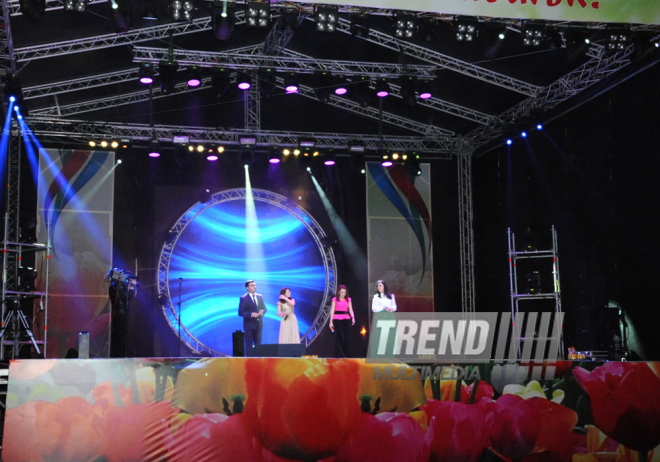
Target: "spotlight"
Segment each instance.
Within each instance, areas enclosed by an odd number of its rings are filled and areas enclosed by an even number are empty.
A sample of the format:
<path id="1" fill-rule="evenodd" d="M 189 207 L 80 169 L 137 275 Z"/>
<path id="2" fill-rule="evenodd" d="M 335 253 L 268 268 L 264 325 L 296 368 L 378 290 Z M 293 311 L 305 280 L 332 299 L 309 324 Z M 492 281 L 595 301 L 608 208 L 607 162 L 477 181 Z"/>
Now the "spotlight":
<path id="1" fill-rule="evenodd" d="M 328 72 L 323 72 L 322 71 L 314 73 L 314 92 L 318 100 L 324 103 L 328 103 L 330 99 L 331 89 L 331 74 Z"/>
<path id="2" fill-rule="evenodd" d="M 132 16 L 132 8 L 130 0 L 110 0 L 109 18 L 113 23 L 115 27 L 115 32 L 120 33 L 124 33 L 128 31 L 130 27 L 130 19 Z"/>
<path id="3" fill-rule="evenodd" d="M 525 251 L 530 252 L 537 250 L 537 239 L 535 233 L 529 227 L 525 229 L 523 236 L 523 240 L 525 248 Z"/>
<path id="4" fill-rule="evenodd" d="M 211 154 L 207 155 L 207 160 L 210 161 L 216 161 L 218 160 L 218 156 L 214 154 Z"/>
<path id="5" fill-rule="evenodd" d="M 429 80 L 423 80 L 419 82 L 418 83 L 418 87 L 419 97 L 422 99 L 428 99 L 432 97 L 432 92 L 430 82 Z"/>
<path id="6" fill-rule="evenodd" d="M 250 76 L 244 73 L 240 72 L 237 74 L 238 88 L 241 90 L 247 90 L 251 88 L 251 80 Z"/>
<path id="7" fill-rule="evenodd" d="M 192 66 L 187 69 L 188 77 L 187 83 L 189 87 L 197 87 L 201 85 L 202 77 L 202 72 L 200 67 L 196 66 Z"/>
<path id="8" fill-rule="evenodd" d="M 274 164 L 279 164 L 281 161 L 281 154 L 279 153 L 277 148 L 272 148 L 269 155 L 269 163 Z"/>
<path id="9" fill-rule="evenodd" d="M 275 72 L 271 69 L 260 69 L 258 76 L 258 82 L 259 88 L 261 95 L 264 99 L 269 100 L 273 96 L 276 86 L 276 77 Z"/>
<path id="10" fill-rule="evenodd" d="M 343 78 L 337 78 L 337 82 L 334 91 L 335 94 L 339 96 L 345 95 L 348 91 Z"/>
<path id="11" fill-rule="evenodd" d="M 291 151 L 290 150 L 285 148 L 282 152 L 284 156 L 286 156 L 290 155 Z"/>
<path id="12" fill-rule="evenodd" d="M 96 146 L 96 142 L 92 140 L 90 140 L 88 144 L 89 144 L 90 147 L 94 147 Z"/>
<path id="13" fill-rule="evenodd" d="M 294 149 L 293 154 L 295 155 L 293 156 L 298 156 L 300 154 L 300 150 L 298 149 Z"/>
<path id="14" fill-rule="evenodd" d="M 29 116 L 29 112 L 26 105 L 24 103 L 22 87 L 18 78 L 11 74 L 9 74 L 0 78 L 0 87 L 2 88 L 4 96 L 9 101 L 14 103 L 14 109 L 18 111 L 19 106 L 25 117 Z"/>
<path id="15" fill-rule="evenodd" d="M 119 145 L 120 144 L 116 141 L 112 141 L 111 143 L 111 147 L 113 148 L 117 148 Z"/>
<path id="16" fill-rule="evenodd" d="M 625 50 L 629 43 L 631 38 L 631 34 L 630 29 L 622 27 L 611 26 L 607 28 L 607 51 L 621 51 Z"/>
<path id="17" fill-rule="evenodd" d="M 510 146 L 511 144 L 512 146 L 513 140 L 509 138 L 508 138 L 506 140 L 506 144 Z"/>
<path id="18" fill-rule="evenodd" d="M 290 73 L 284 80 L 284 85 L 286 93 L 297 93 L 298 91 L 298 84 L 295 73 Z"/>
<path id="19" fill-rule="evenodd" d="M 457 21 L 455 39 L 460 42 L 473 42 L 478 34 L 478 20 L 470 18 L 459 18 Z"/>
<path id="20" fill-rule="evenodd" d="M 324 165 L 329 166 L 334 166 L 336 162 L 336 157 L 334 152 L 330 151 L 328 151 L 325 156 Z"/>
<path id="21" fill-rule="evenodd" d="M 361 17 L 351 19 L 350 30 L 351 34 L 356 37 L 366 38 L 369 34 L 370 30 L 366 18 Z"/>
<path id="22" fill-rule="evenodd" d="M 116 163 L 118 164 L 122 164 L 122 159 L 118 159 Z"/>
<path id="23" fill-rule="evenodd" d="M 152 84 L 154 79 L 153 67 L 151 63 L 142 63 L 140 66 L 138 75 L 139 77 L 139 81 L 143 84 Z"/>
<path id="24" fill-rule="evenodd" d="M 214 71 L 212 75 L 211 85 L 217 99 L 221 100 L 226 94 L 229 89 L 230 84 L 230 80 L 229 73 L 223 69 L 224 70 Z"/>
<path id="25" fill-rule="evenodd" d="M 419 36 L 426 41 L 431 42 L 435 41 L 438 35 L 438 22 L 433 18 L 424 18 L 421 26 L 419 32 Z"/>
<path id="26" fill-rule="evenodd" d="M 249 1 L 246 5 L 246 23 L 248 27 L 264 28 L 268 27 L 270 18 L 270 2 Z"/>
<path id="27" fill-rule="evenodd" d="M 503 137 L 506 144 L 510 146 L 513 142 L 513 138 L 515 137 L 515 131 L 510 127 L 505 128 L 505 129 L 503 133 Z"/>
<path id="28" fill-rule="evenodd" d="M 541 123 L 537 123 L 536 125 L 536 129 L 540 131 L 541 130 L 543 129 L 543 124 Z"/>
<path id="29" fill-rule="evenodd" d="M 252 164 L 254 160 L 254 156 L 252 151 L 250 150 L 243 150 L 245 151 L 241 151 L 239 156 L 240 160 L 240 164 L 245 167 L 247 167 L 251 164 Z"/>
<path id="30" fill-rule="evenodd" d="M 410 76 L 406 76 L 399 79 L 399 84 L 401 88 L 401 95 L 405 104 L 411 107 L 415 106 L 417 102 L 415 93 L 416 81 L 415 77 Z"/>
<path id="31" fill-rule="evenodd" d="M 393 166 L 393 162 L 391 160 L 385 159 L 381 162 L 381 164 L 382 166 L 387 168 Z"/>
<path id="32" fill-rule="evenodd" d="M 526 131 L 522 131 L 521 133 L 521 137 L 523 138 L 527 138 L 527 133 Z"/>
<path id="33" fill-rule="evenodd" d="M 502 25 L 498 27 L 496 31 L 497 38 L 500 40 L 504 40 L 506 37 L 507 30 L 506 25 Z"/>
<path id="34" fill-rule="evenodd" d="M 148 151 L 149 151 L 148 155 L 150 156 L 148 157 L 157 158 L 161 156 L 158 144 L 158 141 L 154 139 L 155 140 L 151 140 Z"/>
<path id="35" fill-rule="evenodd" d="M 183 1 L 179 0 L 174 0 L 170 5 L 171 15 L 173 20 L 181 20 L 188 21 L 192 20 L 192 12 L 194 8 L 193 0 L 187 0 Z"/>
<path id="36" fill-rule="evenodd" d="M 174 61 L 163 61 L 159 63 L 158 68 L 159 73 L 161 82 L 161 90 L 163 94 L 170 94 L 175 91 L 176 81 L 176 76 L 178 68 L 178 63 Z"/>
<path id="37" fill-rule="evenodd" d="M 239 137 L 239 141 L 241 146 L 246 146 L 255 145 L 257 140 L 255 135 L 243 135 Z"/>
<path id="38" fill-rule="evenodd" d="M 35 281 L 37 277 L 37 272 L 34 268 L 30 267 L 20 267 L 20 273 L 19 271 L 20 279 L 20 286 L 22 290 L 29 291 L 36 291 Z M 37 241 L 36 240 L 31 242 Z"/>
<path id="39" fill-rule="evenodd" d="M 389 85 L 385 79 L 381 79 L 376 82 L 375 90 L 377 96 L 381 98 L 386 97 L 389 95 Z"/>
<path id="40" fill-rule="evenodd" d="M 159 20 L 158 4 L 153 0 L 143 3 L 143 11 L 142 18 L 146 20 Z"/>
<path id="41" fill-rule="evenodd" d="M 102 142 L 101 140 L 100 146 L 104 148 L 106 148 L 108 146 L 108 142 L 104 140 Z"/>
<path id="42" fill-rule="evenodd" d="M 77 12 L 81 13 L 86 11 L 87 4 L 87 0 L 66 0 L 64 4 L 64 9 L 67 11 Z"/>
<path id="43" fill-rule="evenodd" d="M 532 23 L 527 22 L 524 26 L 522 30 L 523 41 L 523 45 L 526 46 L 540 47 L 541 45 L 545 43 L 547 36 L 547 31 L 546 26 L 542 24 Z"/>
<path id="44" fill-rule="evenodd" d="M 200 144 L 196 147 L 197 152 L 201 152 L 200 153 L 205 151 L 205 149 L 204 145 Z"/>
<path id="45" fill-rule="evenodd" d="M 365 156 L 363 152 L 356 152 L 351 154 L 353 168 L 362 174 L 366 173 L 365 172 Z"/>
<path id="46" fill-rule="evenodd" d="M 217 149 L 218 153 L 222 153 L 226 150 L 225 149 L 223 146 L 219 146 Z"/>
<path id="47" fill-rule="evenodd" d="M 293 31 L 297 30 L 300 20 L 298 13 L 294 12 L 287 12 L 282 14 L 280 18 L 280 22 L 282 30 L 289 31 Z"/>
<path id="48" fill-rule="evenodd" d="M 318 6 L 315 8 L 315 12 L 316 30 L 319 32 L 334 32 L 336 29 L 336 25 L 338 20 L 338 16 L 339 10 L 337 6 Z"/>
<path id="49" fill-rule="evenodd" d="M 415 15 L 398 14 L 395 16 L 394 23 L 395 26 L 394 31 L 394 35 L 396 38 L 407 39 L 411 39 L 414 37 L 416 29 L 416 21 L 417 19 Z"/>
<path id="50" fill-rule="evenodd" d="M 235 14 L 234 3 L 232 2 L 222 1 L 224 2 L 214 2 L 214 7 L 212 13 L 212 25 L 215 35 L 218 40 L 228 40 L 233 32 L 235 23 Z"/>

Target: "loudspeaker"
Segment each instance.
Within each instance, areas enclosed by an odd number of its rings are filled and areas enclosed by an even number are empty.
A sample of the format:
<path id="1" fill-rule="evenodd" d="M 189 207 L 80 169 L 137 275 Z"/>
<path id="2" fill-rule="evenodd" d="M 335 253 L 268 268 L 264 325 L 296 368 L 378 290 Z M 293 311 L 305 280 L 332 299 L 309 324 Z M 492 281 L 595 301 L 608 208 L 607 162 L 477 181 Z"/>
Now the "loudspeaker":
<path id="1" fill-rule="evenodd" d="M 245 347 L 244 334 L 241 330 L 237 330 L 232 334 L 233 348 L 233 357 L 245 357 Z"/>
<path id="2" fill-rule="evenodd" d="M 255 345 L 247 351 L 247 357 L 300 357 L 306 355 L 306 345 L 302 344 L 263 344 L 261 345 Z"/>

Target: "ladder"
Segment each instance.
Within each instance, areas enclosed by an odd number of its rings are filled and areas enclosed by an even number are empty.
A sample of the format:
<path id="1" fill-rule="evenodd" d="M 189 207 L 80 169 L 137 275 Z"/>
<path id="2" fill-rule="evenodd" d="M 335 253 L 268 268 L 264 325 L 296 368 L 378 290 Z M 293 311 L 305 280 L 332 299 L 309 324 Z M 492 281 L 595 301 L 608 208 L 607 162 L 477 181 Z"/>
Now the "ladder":
<path id="1" fill-rule="evenodd" d="M 510 277 L 512 332 L 511 342 L 518 347 L 518 359 L 522 359 L 523 343 L 526 343 L 525 350 L 531 352 L 531 343 L 536 342 L 544 347 L 546 341 L 551 340 L 550 345 L 558 345 L 557 359 L 564 359 L 563 337 L 561 328 L 555 330 L 551 329 L 557 336 L 536 335 L 535 329 L 536 321 L 536 314 L 532 317 L 528 315 L 528 323 L 533 322 L 532 327 L 528 326 L 524 335 L 522 330 L 523 324 L 520 312 L 520 302 L 533 300 L 554 299 L 555 304 L 554 315 L 555 320 L 563 321 L 563 314 L 561 304 L 561 291 L 559 271 L 559 259 L 557 241 L 557 233 L 553 225 L 551 229 L 552 237 L 552 249 L 546 250 L 526 249 L 522 251 L 516 251 L 515 235 L 508 227 L 508 246 Z M 525 259 L 544 259 L 552 263 L 548 270 L 552 269 L 553 291 L 545 293 L 541 290 L 521 293 L 518 286 L 518 261 Z"/>

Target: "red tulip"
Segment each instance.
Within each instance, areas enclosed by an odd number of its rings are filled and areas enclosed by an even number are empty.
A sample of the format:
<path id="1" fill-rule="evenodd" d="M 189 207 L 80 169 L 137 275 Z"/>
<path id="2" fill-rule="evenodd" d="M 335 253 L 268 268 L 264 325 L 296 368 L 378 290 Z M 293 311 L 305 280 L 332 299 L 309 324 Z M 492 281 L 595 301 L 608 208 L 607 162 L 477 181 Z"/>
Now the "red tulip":
<path id="1" fill-rule="evenodd" d="M 264 447 L 279 456 L 300 460 L 319 459 L 333 455 L 348 441 L 359 421 L 360 407 L 357 399 L 358 385 L 358 363 L 351 361 L 314 361 L 279 359 L 254 359 L 246 362 L 246 381 L 248 398 L 243 415 L 248 428 L 253 432 Z"/>
<path id="2" fill-rule="evenodd" d="M 386 462 L 390 461 L 427 462 L 429 458 L 432 433 L 427 436 L 419 424 L 406 413 L 382 413 L 375 416 L 364 412 L 360 417 L 360 424 L 355 430 L 349 444 L 343 448 L 335 458 L 335 462 Z"/>
<path id="3" fill-rule="evenodd" d="M 455 399 L 456 386 L 457 380 L 443 380 L 441 383 L 441 388 L 442 400 L 447 401 L 454 401 Z M 480 381 L 478 384 L 477 392 L 474 399 L 475 403 L 480 401 L 484 398 L 492 398 L 494 395 L 494 389 L 490 384 Z M 468 403 L 469 399 L 471 396 L 474 385 L 473 383 L 467 386 L 462 382 L 461 387 L 460 402 L 464 403 Z"/>
<path id="4" fill-rule="evenodd" d="M 526 400 L 516 395 L 503 395 L 493 405 L 487 419 L 489 444 L 492 449 L 501 455 L 513 459 L 520 459 L 534 450 L 537 435 L 539 431 L 541 416 L 535 414 L 536 407 L 534 402 L 541 398 L 533 398 Z"/>
<path id="5" fill-rule="evenodd" d="M 630 448 L 639 451 L 649 451 L 660 444 L 660 379 L 646 363 L 616 362 L 609 362 L 591 372 L 581 368 L 576 368 L 573 373 L 577 381 L 590 397 L 592 413 L 596 426 L 609 437 Z"/>
<path id="6" fill-rule="evenodd" d="M 429 400 L 429 404 L 421 408 L 426 412 L 429 422 L 428 434 L 432 436 L 431 450 L 437 460 L 457 462 L 474 462 L 478 460 L 487 444 L 487 431 L 486 422 L 487 410 L 491 403 L 483 402 L 476 404 L 466 404 L 458 402 Z"/>

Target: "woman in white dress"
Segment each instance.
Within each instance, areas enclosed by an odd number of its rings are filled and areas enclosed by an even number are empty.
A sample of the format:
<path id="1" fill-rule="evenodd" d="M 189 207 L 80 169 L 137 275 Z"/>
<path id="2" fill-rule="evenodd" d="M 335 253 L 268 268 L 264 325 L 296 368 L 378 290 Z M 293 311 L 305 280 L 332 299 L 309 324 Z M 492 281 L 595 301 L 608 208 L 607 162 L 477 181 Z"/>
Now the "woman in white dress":
<path id="1" fill-rule="evenodd" d="M 280 326 L 279 341 L 280 344 L 293 344 L 300 343 L 300 337 L 297 319 L 294 312 L 295 300 L 291 296 L 291 292 L 289 288 L 283 288 L 280 292 L 279 299 L 277 305 L 277 316 L 282 318 Z"/>
<path id="2" fill-rule="evenodd" d="M 394 294 L 389 293 L 386 283 L 382 280 L 378 280 L 376 287 L 376 293 L 373 298 L 372 303 L 372 311 L 376 313 L 382 312 L 384 311 L 389 312 L 393 312 L 397 310 Z"/>

